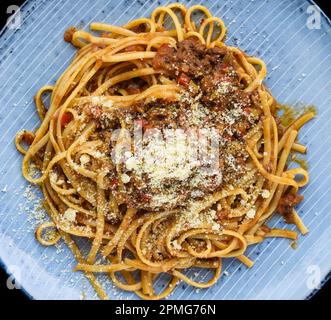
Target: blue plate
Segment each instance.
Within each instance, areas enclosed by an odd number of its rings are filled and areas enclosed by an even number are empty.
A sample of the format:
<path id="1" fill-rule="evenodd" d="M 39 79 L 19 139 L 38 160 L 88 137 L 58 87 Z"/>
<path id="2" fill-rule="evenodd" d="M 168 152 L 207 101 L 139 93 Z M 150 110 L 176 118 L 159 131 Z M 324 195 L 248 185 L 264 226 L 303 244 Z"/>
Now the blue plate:
<path id="1" fill-rule="evenodd" d="M 249 0 L 239 0 L 202 1 L 214 14 L 222 18 L 229 28 L 227 44 L 239 46 L 251 55 L 257 55 L 266 61 L 268 68 L 267 84 L 281 103 L 293 104 L 299 102 L 318 106 L 318 117 L 304 127 L 300 134 L 301 141 L 309 146 L 308 160 L 311 181 L 303 191 L 305 198 L 298 211 L 310 231 L 308 235 L 299 239 L 297 250 L 292 249 L 288 240 L 281 239 L 270 239 L 259 245 L 249 248 L 247 255 L 255 261 L 255 266 L 249 270 L 236 260 L 228 260 L 224 262 L 225 273 L 214 287 L 206 290 L 197 290 L 183 284 L 179 285 L 170 299 L 305 299 L 326 280 L 331 268 L 331 203 L 330 199 L 331 185 L 331 129 L 330 125 L 331 111 L 331 24 L 324 14 L 316 12 L 312 2 L 300 0 Z M 16 132 L 24 128 L 32 130 L 38 126 L 38 119 L 33 102 L 33 96 L 42 85 L 54 83 L 68 65 L 74 53 L 74 49 L 62 40 L 64 31 L 71 25 L 87 28 L 92 21 L 101 21 L 120 25 L 132 19 L 148 15 L 155 8 L 167 1 L 96 0 L 68 1 L 27 1 L 21 10 L 21 28 L 17 30 L 3 29 L 0 41 L 0 123 L 1 129 L 0 178 L 0 257 L 7 270 L 14 275 L 20 286 L 34 299 L 65 299 L 96 298 L 94 291 L 82 274 L 72 272 L 76 261 L 63 243 L 55 247 L 44 248 L 34 238 L 35 226 L 45 219 L 43 211 L 39 210 L 40 196 L 38 190 L 28 185 L 21 175 L 21 157 L 15 149 L 13 142 Z M 102 278 L 106 283 L 107 291 L 112 299 L 134 299 L 136 295 L 115 289 L 107 279 Z M 192 270 L 189 274 L 198 281 L 208 277 L 208 273 Z M 281 219 L 277 216 L 269 225 L 283 227 Z M 160 278 L 156 286 L 161 288 L 166 278 Z M 189 5 L 199 3 L 199 1 L 183 1 Z"/>

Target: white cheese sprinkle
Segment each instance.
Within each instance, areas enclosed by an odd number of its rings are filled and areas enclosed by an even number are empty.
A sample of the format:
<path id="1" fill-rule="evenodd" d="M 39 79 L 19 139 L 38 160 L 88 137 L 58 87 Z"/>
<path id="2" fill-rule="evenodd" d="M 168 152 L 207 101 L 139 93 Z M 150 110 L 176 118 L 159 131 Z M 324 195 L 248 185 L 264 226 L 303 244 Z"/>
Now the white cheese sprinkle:
<path id="1" fill-rule="evenodd" d="M 247 218 L 253 219 L 255 217 L 256 211 L 256 210 L 252 208 L 252 209 L 249 210 L 246 214 Z"/>
<path id="2" fill-rule="evenodd" d="M 108 108 L 112 108 L 113 106 L 113 101 L 109 99 L 103 98 L 98 97 L 100 96 L 92 96 L 91 98 L 91 102 L 93 105 L 102 106 Z"/>
<path id="3" fill-rule="evenodd" d="M 56 172 L 52 171 L 51 171 L 49 175 L 50 180 L 52 183 L 56 183 L 57 181 L 58 176 L 57 176 Z"/>
<path id="4" fill-rule="evenodd" d="M 96 152 L 95 150 L 92 154 L 92 156 L 96 158 L 100 158 L 104 157 L 104 154 L 97 150 Z"/>
<path id="5" fill-rule="evenodd" d="M 132 153 L 129 151 L 125 151 L 124 155 L 126 159 L 127 157 L 127 159 L 131 157 L 132 157 Z"/>
<path id="6" fill-rule="evenodd" d="M 179 250 L 183 249 L 182 248 L 181 245 L 176 241 L 178 240 L 175 240 L 172 242 L 174 249 Z"/>
<path id="7" fill-rule="evenodd" d="M 128 175 L 124 173 L 124 174 L 121 175 L 121 179 L 124 184 L 128 183 L 130 180 L 130 176 L 128 176 Z"/>
<path id="8" fill-rule="evenodd" d="M 76 215 L 77 211 L 71 208 L 68 208 L 64 213 L 64 218 L 67 220 L 71 222 L 75 222 L 76 218 Z"/>
<path id="9" fill-rule="evenodd" d="M 261 195 L 264 199 L 268 199 L 270 197 L 270 193 L 269 190 L 263 189 Z"/>
<path id="10" fill-rule="evenodd" d="M 86 154 L 83 154 L 80 158 L 80 163 L 83 165 L 88 164 L 86 163 L 90 162 L 90 156 Z"/>
<path id="11" fill-rule="evenodd" d="M 138 169 L 137 168 L 137 160 L 133 157 L 131 157 L 127 159 L 125 163 L 126 167 L 129 171 L 134 170 Z"/>

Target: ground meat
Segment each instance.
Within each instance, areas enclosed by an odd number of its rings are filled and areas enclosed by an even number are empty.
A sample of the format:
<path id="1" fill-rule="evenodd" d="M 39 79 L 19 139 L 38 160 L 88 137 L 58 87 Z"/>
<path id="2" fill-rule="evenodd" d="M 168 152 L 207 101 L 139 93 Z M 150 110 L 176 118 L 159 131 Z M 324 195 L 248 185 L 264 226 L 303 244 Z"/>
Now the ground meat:
<path id="1" fill-rule="evenodd" d="M 278 132 L 279 135 L 283 135 L 285 131 L 285 127 L 282 125 L 280 117 L 275 114 L 273 115 L 277 126 Z"/>
<path id="2" fill-rule="evenodd" d="M 74 27 L 70 27 L 65 31 L 64 36 L 64 41 L 69 42 L 69 44 L 72 40 L 73 34 L 78 30 Z"/>
<path id="3" fill-rule="evenodd" d="M 120 87 L 126 90 L 130 95 L 137 94 L 143 91 L 146 85 L 146 82 L 143 80 L 139 78 L 135 78 L 137 79 L 131 79 L 124 82 L 120 85 Z"/>
<path id="4" fill-rule="evenodd" d="M 183 41 L 178 44 L 178 49 L 173 48 L 166 44 L 161 46 L 157 52 L 157 54 L 153 60 L 153 67 L 157 70 L 163 70 L 163 72 L 172 77 L 176 77 L 183 73 L 187 74 L 190 78 L 195 79 L 205 75 L 210 74 L 215 71 L 229 68 L 229 65 L 233 59 L 231 52 L 226 49 L 225 47 L 221 48 L 216 47 L 216 48 L 207 49 L 200 41 L 193 39 L 189 39 Z M 226 62 L 226 66 L 223 62 Z"/>
<path id="5" fill-rule="evenodd" d="M 205 46 L 201 42 L 193 40 L 185 40 L 178 45 L 178 49 L 176 53 L 176 57 L 175 58 L 176 64 L 173 66 L 177 75 L 179 72 L 183 72 L 187 74 L 191 77 L 196 77 L 203 74 L 208 71 L 204 68 L 209 66 L 207 62 L 206 64 L 205 57 Z"/>
<path id="6" fill-rule="evenodd" d="M 199 41 L 194 39 L 188 39 L 179 43 L 177 49 L 173 48 L 166 44 L 161 46 L 153 60 L 153 69 L 160 70 L 186 89 L 190 83 L 195 84 L 202 92 L 202 101 L 207 104 L 214 105 L 229 105 L 230 102 L 248 105 L 249 99 L 249 95 L 237 89 L 242 87 L 234 67 L 234 58 L 232 52 L 225 47 L 218 47 L 207 49 L 206 46 Z"/>
<path id="7" fill-rule="evenodd" d="M 221 210 L 217 210 L 217 217 L 219 222 L 220 220 L 220 222 L 225 219 L 227 219 L 229 214 L 230 214 L 230 210 L 228 209 L 219 209 Z"/>
<path id="8" fill-rule="evenodd" d="M 86 114 L 92 118 L 96 119 L 96 120 L 100 119 L 100 118 L 103 113 L 102 107 L 98 105 L 91 105 L 93 104 L 89 105 L 91 104 L 85 106 L 84 111 Z"/>
<path id="9" fill-rule="evenodd" d="M 164 73 L 172 77 L 175 77 L 182 73 L 188 74 L 191 77 L 204 74 L 204 65 L 203 61 L 205 50 L 205 46 L 198 41 L 190 40 L 186 40 L 178 44 L 178 49 L 173 48 L 166 44 L 161 46 L 157 52 L 157 54 L 153 60 L 153 65 L 154 69 L 158 70 L 162 69 Z"/>
<path id="10" fill-rule="evenodd" d="M 207 54 L 205 58 L 205 59 L 209 59 L 210 63 L 215 64 L 219 61 L 224 59 L 228 54 L 228 49 L 227 51 L 226 47 L 216 47 L 208 49 L 207 50 L 206 52 Z"/>
<path id="11" fill-rule="evenodd" d="M 142 23 L 138 25 L 133 27 L 131 30 L 134 32 L 138 33 L 142 33 L 146 32 L 147 27 L 145 23 Z"/>
<path id="12" fill-rule="evenodd" d="M 175 102 L 159 99 L 146 103 L 142 99 L 128 109 L 108 112 L 95 106 L 85 106 L 84 112 L 96 121 L 100 140 L 105 141 L 109 148 L 107 154 L 112 154 L 116 141 L 110 142 L 110 136 L 102 134 L 103 130 L 115 129 L 120 127 L 118 119 L 125 119 L 126 129 L 133 133 L 135 129 L 145 135 L 139 144 L 147 153 L 148 165 L 138 168 L 136 158 L 125 155 L 125 162 L 118 173 L 115 167 L 109 172 L 108 185 L 116 199 L 138 209 L 152 211 L 172 209 L 184 206 L 192 199 L 200 199 L 222 188 L 224 184 L 240 184 L 240 180 L 248 170 L 247 163 L 248 155 L 245 149 L 245 135 L 260 119 L 261 113 L 253 93 L 245 93 L 234 67 L 232 53 L 225 47 L 208 49 L 199 41 L 190 39 L 180 42 L 177 49 L 165 44 L 160 47 L 153 61 L 153 68 L 160 71 L 178 83 L 182 89 Z M 174 154 L 174 148 L 167 150 L 160 144 L 148 139 L 148 133 L 154 130 L 179 129 L 186 134 L 192 129 L 216 129 L 218 133 L 206 140 L 219 139 L 218 167 L 212 169 L 213 160 L 203 156 L 202 148 L 198 161 L 194 161 L 189 168 L 184 156 L 195 151 L 180 143 L 178 152 L 179 156 L 170 157 L 171 163 L 163 161 L 169 153 Z M 130 94 L 140 93 L 148 85 L 142 79 L 132 79 L 118 84 L 118 89 L 124 89 Z M 218 219 L 226 219 L 228 211 L 219 211 Z M 128 48 L 135 51 L 139 48 Z"/>
<path id="13" fill-rule="evenodd" d="M 137 94 L 141 92 L 141 88 L 137 83 L 131 82 L 130 82 L 127 87 L 126 89 L 129 95 Z"/>
<path id="14" fill-rule="evenodd" d="M 174 48 L 167 44 L 164 44 L 158 49 L 157 54 L 154 58 L 152 64 L 153 62 L 153 67 L 156 71 L 161 69 L 167 74 L 173 74 L 174 76 L 174 73 L 171 66 L 174 62 L 175 50 Z"/>
<path id="15" fill-rule="evenodd" d="M 227 87 L 226 92 L 223 93 L 232 93 L 235 91 L 236 87 L 232 85 L 233 81 L 233 78 L 226 74 L 220 73 L 215 73 L 215 74 L 209 77 L 203 77 L 202 81 L 201 82 L 201 87 L 205 92 L 210 94 L 216 91 L 217 91 L 218 87 L 220 83 L 224 84 L 224 87 Z"/>
<path id="16" fill-rule="evenodd" d="M 277 210 L 280 214 L 284 216 L 286 222 L 292 224 L 290 223 L 294 223 L 292 214 L 293 210 L 293 208 L 297 205 L 302 201 L 304 197 L 301 195 L 289 193 L 288 193 L 284 195 L 283 195 L 280 200 L 278 204 Z"/>

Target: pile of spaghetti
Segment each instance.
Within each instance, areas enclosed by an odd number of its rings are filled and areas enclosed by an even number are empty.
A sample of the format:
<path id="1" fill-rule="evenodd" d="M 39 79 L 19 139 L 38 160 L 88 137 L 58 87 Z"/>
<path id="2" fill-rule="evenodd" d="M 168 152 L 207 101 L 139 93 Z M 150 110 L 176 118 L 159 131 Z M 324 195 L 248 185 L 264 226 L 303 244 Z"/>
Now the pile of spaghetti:
<path id="1" fill-rule="evenodd" d="M 36 235 L 41 244 L 48 246 L 64 239 L 77 259 L 76 269 L 84 272 L 101 298 L 106 299 L 107 294 L 95 274 L 104 273 L 121 289 L 134 292 L 143 299 L 161 299 L 170 294 L 180 280 L 198 288 L 206 288 L 215 284 L 221 275 L 222 259 L 235 258 L 250 268 L 254 263 L 244 254 L 248 246 L 261 242 L 267 237 L 281 237 L 296 240 L 296 231 L 269 228 L 266 223 L 274 213 L 282 214 L 286 221 L 296 225 L 303 235 L 307 231 L 294 208 L 303 198 L 296 191 L 308 183 L 308 173 L 303 167 L 289 168 L 289 159 L 296 153 L 305 153 L 307 148 L 297 141 L 298 130 L 314 116 L 314 112 L 307 112 L 286 126 L 282 125 L 277 114 L 279 106 L 263 83 L 266 73 L 264 61 L 248 56 L 239 49 L 225 45 L 226 28 L 222 20 L 213 16 L 205 7 L 198 5 L 188 8 L 178 3 L 156 9 L 149 18 L 136 19 L 121 27 L 98 23 L 91 24 L 94 34 L 72 28 L 66 31 L 64 39 L 79 48 L 74 60 L 53 86 L 42 87 L 36 96 L 36 104 L 41 124 L 35 132 L 25 131 L 18 133 L 16 140 L 17 149 L 24 155 L 23 174 L 28 181 L 41 187 L 44 197 L 43 205 L 52 220 L 37 228 Z M 188 161 L 194 146 L 185 143 L 188 131 L 196 135 L 191 141 L 207 146 L 210 139 L 217 142 L 217 153 L 213 152 L 210 158 Z M 192 267 L 212 269 L 214 276 L 202 283 L 188 277 L 185 271 Z M 163 292 L 156 292 L 153 284 L 158 276 L 165 273 L 172 277 Z M 176 132 L 176 141 L 166 143 L 152 134 L 153 130 L 164 135 Z M 89 252 L 82 252 L 76 243 L 77 237 L 89 239 L 91 244 Z M 132 142 L 132 135 L 139 131 L 144 138 L 138 143 Z M 46 108 L 43 97 L 47 93 L 51 93 L 50 105 Z M 217 167 L 211 168 L 211 159 L 216 160 Z M 210 135 L 201 137 L 202 128 Z M 141 158 L 137 156 L 137 149 L 142 150 Z M 192 19 L 198 13 L 203 19 Z"/>

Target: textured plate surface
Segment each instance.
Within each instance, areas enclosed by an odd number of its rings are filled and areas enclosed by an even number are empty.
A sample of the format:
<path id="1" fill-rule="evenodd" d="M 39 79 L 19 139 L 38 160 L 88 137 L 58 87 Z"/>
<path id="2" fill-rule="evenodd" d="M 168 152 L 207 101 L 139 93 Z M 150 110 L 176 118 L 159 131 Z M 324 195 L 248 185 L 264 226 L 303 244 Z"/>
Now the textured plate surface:
<path id="1" fill-rule="evenodd" d="M 225 261 L 224 268 L 227 272 L 214 287 L 207 290 L 195 290 L 181 283 L 170 299 L 304 299 L 312 293 L 320 281 L 326 278 L 331 268 L 331 203 L 330 199 L 331 185 L 331 129 L 330 125 L 331 111 L 331 45 L 330 22 L 322 13 L 319 29 L 309 29 L 307 25 L 312 3 L 306 0 L 236 0 L 230 1 L 221 0 L 217 1 L 202 1 L 214 14 L 222 18 L 228 27 L 228 45 L 238 45 L 251 55 L 257 55 L 266 61 L 268 68 L 267 84 L 280 102 L 292 104 L 301 101 L 307 104 L 315 104 L 318 108 L 318 117 L 312 122 L 305 126 L 300 135 L 301 141 L 309 146 L 308 161 L 311 177 L 310 184 L 303 191 L 305 198 L 298 211 L 311 232 L 305 237 L 300 237 L 297 251 L 291 248 L 288 241 L 283 239 L 269 239 L 260 245 L 249 248 L 248 256 L 255 260 L 255 268 L 248 270 L 236 260 Z M 52 248 L 44 248 L 37 243 L 34 237 L 34 230 L 39 220 L 43 220 L 42 211 L 33 212 L 39 205 L 39 192 L 28 185 L 21 176 L 21 157 L 15 149 L 13 141 L 16 132 L 22 128 L 33 129 L 39 124 L 32 97 L 42 85 L 53 83 L 68 65 L 74 53 L 74 49 L 62 40 L 63 33 L 67 27 L 73 25 L 87 28 L 92 21 L 100 21 L 120 25 L 132 19 L 148 15 L 156 7 L 165 1 L 98 0 L 60 1 L 28 1 L 21 10 L 22 24 L 18 31 L 4 30 L 0 39 L 0 146 L 0 257 L 7 270 L 13 273 L 26 292 L 35 299 L 65 299 L 96 298 L 92 288 L 82 274 L 71 272 L 75 264 L 73 257 L 64 244 Z M 134 299 L 135 295 L 118 290 L 107 284 L 107 291 L 112 299 Z M 206 273 L 192 270 L 189 274 L 198 281 L 208 277 Z M 281 220 L 277 217 L 269 224 L 282 226 Z M 156 284 L 160 290 L 166 279 L 160 278 Z M 183 1 L 190 5 L 200 1 Z"/>

